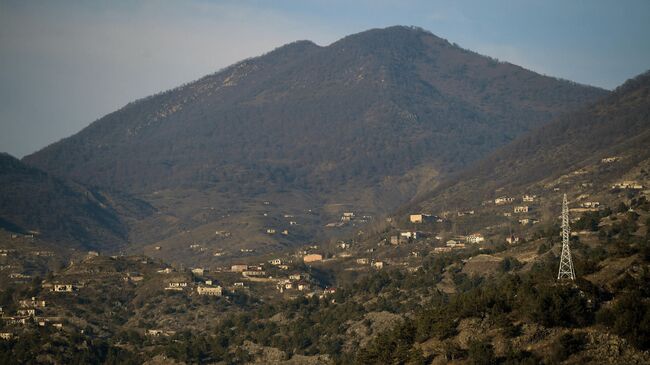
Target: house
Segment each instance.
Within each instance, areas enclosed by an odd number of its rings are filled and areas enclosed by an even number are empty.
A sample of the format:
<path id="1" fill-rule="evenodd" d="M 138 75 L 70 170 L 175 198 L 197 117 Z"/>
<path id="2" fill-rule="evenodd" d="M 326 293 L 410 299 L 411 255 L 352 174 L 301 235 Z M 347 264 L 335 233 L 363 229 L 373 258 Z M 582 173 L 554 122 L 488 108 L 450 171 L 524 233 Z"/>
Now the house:
<path id="1" fill-rule="evenodd" d="M 171 336 L 175 334 L 177 332 L 173 331 L 167 331 L 159 329 L 148 329 L 145 334 L 148 336 L 156 337 L 163 336 Z"/>
<path id="2" fill-rule="evenodd" d="M 259 277 L 266 276 L 266 272 L 262 270 L 245 270 L 247 271 L 243 271 L 242 274 L 245 277 Z"/>
<path id="3" fill-rule="evenodd" d="M 336 293 L 336 288 L 334 287 L 328 287 L 330 288 L 326 288 L 323 293 L 326 295 L 332 295 Z"/>
<path id="4" fill-rule="evenodd" d="M 245 288 L 245 284 L 242 282 L 236 282 L 232 285 L 235 287 L 240 287 Z"/>
<path id="5" fill-rule="evenodd" d="M 268 228 L 266 231 L 266 233 L 272 235 L 276 233 L 276 230 L 272 228 Z"/>
<path id="6" fill-rule="evenodd" d="M 506 240 L 507 243 L 512 245 L 518 243 L 520 239 L 518 236 L 514 235 L 511 235 L 507 237 Z"/>
<path id="7" fill-rule="evenodd" d="M 538 223 L 539 221 L 535 219 L 528 218 L 524 218 L 519 220 L 519 223 L 523 225 L 534 224 Z"/>
<path id="8" fill-rule="evenodd" d="M 459 211 L 457 212 L 457 216 L 460 217 L 468 215 L 474 215 L 475 213 L 475 211 L 473 210 L 469 210 L 465 211 Z"/>
<path id="9" fill-rule="evenodd" d="M 282 265 L 282 263 L 283 263 L 281 259 L 277 258 L 275 259 L 273 259 L 269 261 L 270 264 L 276 266 Z"/>
<path id="10" fill-rule="evenodd" d="M 289 279 L 292 280 L 297 281 L 302 279 L 303 277 L 303 275 L 298 273 L 294 274 L 293 274 L 289 276 Z"/>
<path id="11" fill-rule="evenodd" d="M 18 279 L 26 279 L 31 277 L 32 276 L 20 273 L 13 273 L 9 274 L 10 279 L 11 278 Z"/>
<path id="12" fill-rule="evenodd" d="M 524 202 L 534 202 L 536 198 L 536 195 L 531 195 L 525 194 L 527 195 L 523 195 L 522 200 Z"/>
<path id="13" fill-rule="evenodd" d="M 53 287 L 53 291 L 56 292 L 71 292 L 75 289 L 74 288 L 72 284 L 54 284 Z"/>
<path id="14" fill-rule="evenodd" d="M 206 269 L 202 268 L 194 268 L 190 271 L 194 274 L 200 276 L 204 275 L 204 274 L 206 271 Z"/>
<path id="15" fill-rule="evenodd" d="M 501 196 L 503 197 L 499 197 L 494 200 L 495 205 L 502 205 L 509 204 L 513 202 L 514 202 L 514 198 L 505 196 Z"/>
<path id="16" fill-rule="evenodd" d="M 643 189 L 643 185 L 642 185 L 635 181 L 622 181 L 624 182 L 619 182 L 612 185 L 612 189 L 631 189 L 638 190 Z"/>
<path id="17" fill-rule="evenodd" d="M 418 214 L 411 214 L 409 218 L 410 222 L 413 223 L 418 224 L 423 223 L 428 221 L 433 217 L 429 214 L 420 213 Z"/>
<path id="18" fill-rule="evenodd" d="M 467 236 L 465 238 L 466 243 L 475 244 L 481 243 L 485 241 L 484 237 L 479 233 L 475 233 Z"/>
<path id="19" fill-rule="evenodd" d="M 283 265 L 278 265 L 278 268 L 282 270 L 288 270 L 289 268 L 289 266 L 285 264 L 281 264 Z"/>
<path id="20" fill-rule="evenodd" d="M 341 241 L 337 244 L 337 248 L 338 247 L 345 250 L 345 249 L 349 249 L 351 247 L 350 243 L 345 242 Z"/>
<path id="21" fill-rule="evenodd" d="M 525 213 L 529 212 L 529 207 L 527 206 L 515 206 L 514 209 L 514 213 Z"/>
<path id="22" fill-rule="evenodd" d="M 25 317 L 4 317 L 3 319 L 5 320 L 7 324 L 14 325 L 26 325 L 27 323 L 27 318 Z"/>
<path id="23" fill-rule="evenodd" d="M 181 291 L 188 286 L 188 283 L 186 282 L 169 282 L 167 287 L 163 288 L 166 290 L 170 290 Z"/>
<path id="24" fill-rule="evenodd" d="M 323 260 L 323 256 L 320 254 L 308 254 L 303 257 L 303 262 L 308 263 L 314 262 L 321 261 Z"/>
<path id="25" fill-rule="evenodd" d="M 451 247 L 437 247 L 432 251 L 435 253 L 445 253 L 453 251 Z"/>
<path id="26" fill-rule="evenodd" d="M 36 314 L 36 310 L 32 308 L 27 308 L 29 309 L 18 309 L 17 311 L 17 315 L 21 316 L 34 317 Z"/>
<path id="27" fill-rule="evenodd" d="M 369 263 L 369 259 L 367 258 L 358 258 L 357 260 L 356 258 L 356 263 L 361 265 L 365 265 Z"/>
<path id="28" fill-rule="evenodd" d="M 465 244 L 453 240 L 449 240 L 448 242 L 447 240 L 446 246 L 451 248 L 454 249 L 460 249 L 465 248 Z"/>
<path id="29" fill-rule="evenodd" d="M 7 340 L 9 340 L 13 339 L 14 336 L 13 333 L 9 332 L 0 332 L 0 339 Z"/>
<path id="30" fill-rule="evenodd" d="M 400 243 L 400 236 L 394 235 L 395 236 L 390 236 L 390 244 L 395 245 L 401 244 Z"/>
<path id="31" fill-rule="evenodd" d="M 581 205 L 582 207 L 587 208 L 597 208 L 601 205 L 600 204 L 599 202 L 583 202 Z"/>
<path id="32" fill-rule="evenodd" d="M 348 222 L 354 219 L 355 215 L 353 212 L 344 212 L 341 218 L 342 221 L 347 222 Z"/>
<path id="33" fill-rule="evenodd" d="M 218 297 L 222 296 L 222 287 L 220 286 L 213 287 L 205 286 L 197 286 L 197 291 L 199 295 L 218 296 Z"/>
<path id="34" fill-rule="evenodd" d="M 400 234 L 400 237 L 402 237 L 408 240 L 417 240 L 418 236 L 418 232 L 414 231 L 409 231 L 405 232 L 401 232 Z"/>
<path id="35" fill-rule="evenodd" d="M 161 269 L 157 270 L 157 273 L 161 273 L 168 274 L 174 271 L 172 270 L 174 269 L 167 267 L 169 268 Z"/>
<path id="36" fill-rule="evenodd" d="M 617 161 L 621 158 L 617 156 L 612 156 L 614 157 L 609 157 L 603 158 L 601 159 L 601 163 L 612 163 Z"/>
<path id="37" fill-rule="evenodd" d="M 385 262 L 381 261 L 376 261 L 371 265 L 376 269 L 381 269 L 386 265 Z"/>
<path id="38" fill-rule="evenodd" d="M 300 282 L 296 283 L 296 287 L 299 291 L 303 291 L 311 289 L 310 288 L 310 283 L 309 283 L 305 281 L 298 281 Z"/>
<path id="39" fill-rule="evenodd" d="M 242 272 L 248 270 L 248 265 L 244 264 L 235 264 L 231 266 L 231 271 L 234 272 Z"/>
<path id="40" fill-rule="evenodd" d="M 19 307 L 23 308 L 27 308 L 32 307 L 30 308 L 42 307 L 40 308 L 46 307 L 46 303 L 45 300 L 37 300 L 36 297 L 31 297 L 31 299 L 24 299 L 19 301 Z M 2 313 L 2 308 L 0 308 L 0 313 Z"/>
<path id="41" fill-rule="evenodd" d="M 134 283 L 143 281 L 144 279 L 144 277 L 140 275 L 127 274 L 124 278 L 125 281 L 129 281 Z"/>

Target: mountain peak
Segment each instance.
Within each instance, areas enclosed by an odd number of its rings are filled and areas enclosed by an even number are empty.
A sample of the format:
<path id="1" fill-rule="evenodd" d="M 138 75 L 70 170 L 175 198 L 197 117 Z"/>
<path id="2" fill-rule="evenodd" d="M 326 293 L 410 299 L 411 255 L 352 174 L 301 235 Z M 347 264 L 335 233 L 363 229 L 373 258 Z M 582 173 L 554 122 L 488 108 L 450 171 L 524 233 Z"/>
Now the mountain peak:
<path id="1" fill-rule="evenodd" d="M 438 40 L 442 39 L 421 28 L 413 26 L 403 26 L 399 25 L 385 28 L 376 28 L 347 36 L 332 44 L 332 46 L 359 47 L 369 48 L 378 47 L 394 47 L 401 48 L 405 46 L 420 46 L 422 37 L 432 37 Z"/>

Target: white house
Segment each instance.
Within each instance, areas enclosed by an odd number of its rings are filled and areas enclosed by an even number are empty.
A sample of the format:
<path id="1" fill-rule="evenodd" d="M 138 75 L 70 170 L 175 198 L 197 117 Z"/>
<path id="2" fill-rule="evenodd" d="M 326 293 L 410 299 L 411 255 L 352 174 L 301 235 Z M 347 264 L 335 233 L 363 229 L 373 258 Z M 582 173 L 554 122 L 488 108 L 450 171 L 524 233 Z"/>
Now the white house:
<path id="1" fill-rule="evenodd" d="M 529 207 L 527 206 L 515 206 L 514 209 L 514 213 L 525 213 L 529 212 Z"/>
<path id="2" fill-rule="evenodd" d="M 205 286 L 197 286 L 197 291 L 199 295 L 218 296 L 222 296 L 222 287 L 220 286 L 213 287 Z"/>
<path id="3" fill-rule="evenodd" d="M 72 292 L 74 289 L 73 285 L 71 284 L 54 284 L 53 289 L 54 292 Z"/>
<path id="4" fill-rule="evenodd" d="M 522 200 L 525 202 L 534 202 L 536 198 L 536 195 L 531 195 L 525 194 L 527 195 L 523 195 Z"/>
<path id="5" fill-rule="evenodd" d="M 503 196 L 495 199 L 494 202 L 497 205 L 511 204 L 514 200 L 514 198 L 505 196 Z"/>
<path id="6" fill-rule="evenodd" d="M 466 236 L 465 239 L 466 243 L 476 244 L 481 243 L 485 241 L 485 239 L 480 233 L 477 233 Z"/>

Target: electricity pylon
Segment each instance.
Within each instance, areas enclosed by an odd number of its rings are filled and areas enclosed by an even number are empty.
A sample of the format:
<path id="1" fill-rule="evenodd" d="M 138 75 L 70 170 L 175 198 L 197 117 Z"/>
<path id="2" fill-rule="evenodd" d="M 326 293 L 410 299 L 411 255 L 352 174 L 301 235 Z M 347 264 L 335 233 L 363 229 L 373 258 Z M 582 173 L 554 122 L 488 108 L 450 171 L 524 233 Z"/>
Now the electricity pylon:
<path id="1" fill-rule="evenodd" d="M 575 281 L 575 274 L 570 250 L 569 241 L 570 237 L 569 214 L 568 204 L 566 195 L 564 193 L 562 209 L 562 249 L 559 268 L 558 275 L 558 280 L 565 279 L 567 278 Z"/>

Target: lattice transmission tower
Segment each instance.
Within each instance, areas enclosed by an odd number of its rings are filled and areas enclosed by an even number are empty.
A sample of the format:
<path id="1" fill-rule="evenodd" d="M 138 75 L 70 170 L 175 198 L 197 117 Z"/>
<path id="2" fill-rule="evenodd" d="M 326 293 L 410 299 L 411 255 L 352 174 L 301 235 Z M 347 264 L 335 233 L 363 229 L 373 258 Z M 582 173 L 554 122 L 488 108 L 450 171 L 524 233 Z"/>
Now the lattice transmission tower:
<path id="1" fill-rule="evenodd" d="M 565 193 L 563 197 L 562 214 L 562 249 L 559 268 L 558 275 L 558 280 L 567 279 L 575 280 L 575 274 L 571 255 L 569 242 L 570 236 L 569 213 L 567 198 Z"/>

